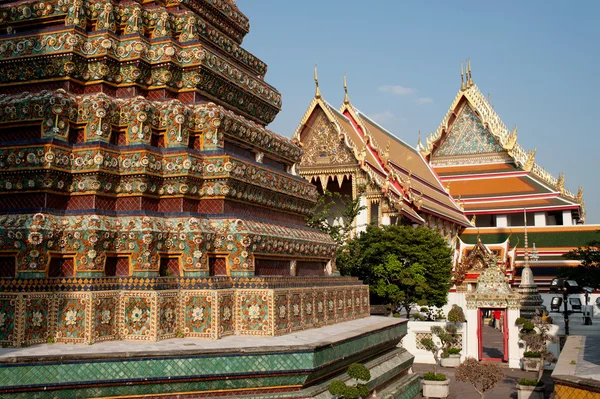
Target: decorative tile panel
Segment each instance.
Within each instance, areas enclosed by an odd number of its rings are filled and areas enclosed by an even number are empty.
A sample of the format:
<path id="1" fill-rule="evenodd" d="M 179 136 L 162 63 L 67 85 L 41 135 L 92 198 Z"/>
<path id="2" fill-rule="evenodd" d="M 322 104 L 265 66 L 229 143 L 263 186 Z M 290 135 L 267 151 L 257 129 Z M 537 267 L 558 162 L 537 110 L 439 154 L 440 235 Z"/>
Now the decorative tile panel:
<path id="1" fill-rule="evenodd" d="M 317 328 L 326 325 L 326 297 L 325 290 L 318 290 L 314 296 L 314 308 L 313 306 L 314 314 L 314 322 L 313 327 Z"/>
<path id="2" fill-rule="evenodd" d="M 118 325 L 119 291 L 108 291 L 104 292 L 92 292 L 92 331 L 90 343 L 116 339 L 115 338 L 119 335 Z"/>
<path id="3" fill-rule="evenodd" d="M 5 345 L 17 346 L 17 339 L 18 329 L 17 327 L 20 298 L 19 294 L 8 294 L 0 293 L 0 344 Z"/>
<path id="4" fill-rule="evenodd" d="M 238 290 L 236 293 L 236 333 L 240 335 L 273 335 L 273 321 L 274 315 L 273 294 L 273 290 Z"/>
<path id="5" fill-rule="evenodd" d="M 158 317 L 157 326 L 158 330 L 157 339 L 167 339 L 176 337 L 180 323 L 177 316 L 178 315 L 179 305 L 178 291 L 164 291 L 158 292 Z"/>
<path id="6" fill-rule="evenodd" d="M 53 304 L 54 294 L 41 293 L 25 294 L 22 299 L 22 303 L 24 314 L 24 321 L 21 342 L 27 345 L 42 343 L 46 343 L 48 339 L 54 333 Z"/>
<path id="7" fill-rule="evenodd" d="M 55 335 L 56 342 L 73 343 L 87 343 L 91 334 L 91 327 L 88 321 L 91 311 L 91 297 L 90 293 L 61 293 L 56 295 L 55 300 L 57 319 Z"/>
<path id="8" fill-rule="evenodd" d="M 143 292 L 125 291 L 122 296 L 120 309 L 121 329 L 123 339 L 143 340 L 156 341 L 157 299 L 157 292 Z"/>
<path id="9" fill-rule="evenodd" d="M 289 327 L 290 331 L 295 331 L 300 330 L 305 328 L 305 323 L 304 319 L 305 317 L 303 313 L 304 307 L 303 303 L 304 299 L 307 295 L 306 293 L 299 290 L 293 290 L 290 295 L 289 312 L 290 316 L 290 320 Z"/>
<path id="10" fill-rule="evenodd" d="M 235 291 L 231 290 L 227 291 L 217 291 L 218 305 L 218 338 L 235 334 L 235 314 L 236 310 L 235 305 Z"/>
<path id="11" fill-rule="evenodd" d="M 181 301 L 183 312 L 181 319 L 183 327 L 183 334 L 188 337 L 216 338 L 217 329 L 213 314 L 214 314 L 214 306 L 217 301 L 217 292 L 213 291 L 183 291 L 181 294 Z"/>
<path id="12" fill-rule="evenodd" d="M 303 311 L 302 309 L 303 321 L 303 329 L 308 329 L 312 328 L 315 324 L 315 290 L 310 289 L 306 291 L 303 295 L 302 303 Z"/>
<path id="13" fill-rule="evenodd" d="M 274 313 L 274 319 L 275 333 L 276 335 L 283 334 L 288 332 L 288 327 L 290 315 L 289 312 L 289 299 L 288 295 L 284 292 L 279 291 L 275 291 L 274 302 L 275 300 Z"/>

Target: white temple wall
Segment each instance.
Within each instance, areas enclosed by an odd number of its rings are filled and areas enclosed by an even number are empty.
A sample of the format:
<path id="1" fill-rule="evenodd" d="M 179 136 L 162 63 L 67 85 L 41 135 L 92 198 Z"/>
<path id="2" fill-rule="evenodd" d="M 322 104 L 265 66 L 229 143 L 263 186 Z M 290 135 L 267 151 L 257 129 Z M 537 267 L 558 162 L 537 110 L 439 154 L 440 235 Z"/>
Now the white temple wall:
<path id="1" fill-rule="evenodd" d="M 445 321 L 409 321 L 408 324 L 407 335 L 401 340 L 401 345 L 411 353 L 415 358 L 414 362 L 419 363 L 434 364 L 435 362 L 432 353 L 420 348 L 416 338 L 421 336 L 421 334 L 429 334 L 432 326 L 444 326 L 448 323 Z M 458 331 L 462 336 L 462 342 L 461 363 L 468 355 L 465 351 L 470 334 L 465 333 L 465 326 L 469 323 L 458 323 Z M 437 345 L 441 345 L 439 341 L 436 337 L 433 337 Z M 478 355 L 475 352 L 475 357 Z"/>

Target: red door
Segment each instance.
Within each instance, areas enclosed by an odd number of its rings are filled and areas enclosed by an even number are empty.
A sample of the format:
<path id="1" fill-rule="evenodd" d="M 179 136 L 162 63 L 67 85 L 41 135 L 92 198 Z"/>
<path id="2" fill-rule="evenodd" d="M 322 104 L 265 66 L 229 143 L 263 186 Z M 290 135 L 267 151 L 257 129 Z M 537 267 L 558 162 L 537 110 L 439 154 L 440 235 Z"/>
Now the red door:
<path id="1" fill-rule="evenodd" d="M 478 360 L 482 360 L 483 351 L 483 347 L 482 326 L 482 322 L 483 314 L 481 309 L 478 309 L 477 326 L 478 351 Z"/>

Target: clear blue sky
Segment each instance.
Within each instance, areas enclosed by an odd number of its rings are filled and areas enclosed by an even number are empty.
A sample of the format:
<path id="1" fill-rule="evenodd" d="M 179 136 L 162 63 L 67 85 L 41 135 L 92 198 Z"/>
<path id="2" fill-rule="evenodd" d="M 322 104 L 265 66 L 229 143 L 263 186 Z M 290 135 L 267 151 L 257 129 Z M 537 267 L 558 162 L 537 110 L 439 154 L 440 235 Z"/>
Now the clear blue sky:
<path id="1" fill-rule="evenodd" d="M 250 19 L 251 29 L 242 46 L 269 65 L 266 81 L 283 93 L 283 109 L 269 128 L 289 138 L 298 125 L 314 94 L 313 67 L 318 64 L 320 86 L 325 99 L 337 107 L 343 101 L 343 73 L 347 72 L 350 97 L 354 105 L 375 119 L 397 136 L 415 146 L 419 129 L 424 137 L 436 129 L 449 107 L 460 85 L 460 61 L 470 56 L 474 81 L 485 95 L 490 94 L 492 103 L 508 128 L 518 125 L 518 142 L 526 149 L 537 148 L 536 162 L 555 176 L 562 172 L 566 175 L 565 186 L 575 193 L 580 185 L 584 188 L 588 223 L 600 223 L 600 77 L 600 1 L 461 1 L 253 0 L 237 0 L 238 6 Z"/>

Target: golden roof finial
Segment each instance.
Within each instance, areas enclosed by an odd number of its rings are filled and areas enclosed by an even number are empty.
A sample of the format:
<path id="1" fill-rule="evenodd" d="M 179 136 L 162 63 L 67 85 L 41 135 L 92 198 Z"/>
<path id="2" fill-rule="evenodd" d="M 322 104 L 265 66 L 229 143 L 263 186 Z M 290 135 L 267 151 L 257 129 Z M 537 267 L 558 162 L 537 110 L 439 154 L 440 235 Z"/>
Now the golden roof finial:
<path id="1" fill-rule="evenodd" d="M 463 62 L 461 60 L 460 65 L 461 83 L 461 90 L 465 90 L 466 88 L 464 76 L 463 66 Z"/>
<path id="2" fill-rule="evenodd" d="M 560 173 L 558 178 L 557 180 L 556 187 L 558 191 L 562 194 L 563 194 L 565 190 L 564 189 L 565 175 L 564 173 Z"/>
<path id="3" fill-rule="evenodd" d="M 321 98 L 321 94 L 319 86 L 317 70 L 317 65 L 315 65 L 314 70 L 314 79 L 316 87 L 315 98 Z"/>
<path id="4" fill-rule="evenodd" d="M 344 104 L 350 104 L 347 87 L 347 82 L 346 73 L 344 73 L 344 89 L 345 95 L 344 100 Z"/>
<path id="5" fill-rule="evenodd" d="M 419 151 L 423 151 L 424 149 L 421 138 L 421 133 L 419 129 L 418 135 L 417 150 Z"/>
<path id="6" fill-rule="evenodd" d="M 583 197 L 583 189 L 580 185 L 578 188 L 578 192 L 576 197 L 576 201 L 579 203 L 582 203 Z"/>
<path id="7" fill-rule="evenodd" d="M 450 192 L 451 180 L 450 182 L 449 180 L 446 186 L 446 190 L 449 194 Z"/>
<path id="8" fill-rule="evenodd" d="M 536 150 L 534 147 L 534 150 L 529 152 L 528 152 L 526 161 L 524 165 L 523 164 L 523 169 L 527 171 L 531 171 L 534 165 L 535 161 Z"/>
<path id="9" fill-rule="evenodd" d="M 469 87 L 473 85 L 474 84 L 473 82 L 471 69 L 470 62 L 470 58 L 468 58 L 467 61 L 467 67 L 468 81 L 468 85 Z"/>

